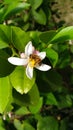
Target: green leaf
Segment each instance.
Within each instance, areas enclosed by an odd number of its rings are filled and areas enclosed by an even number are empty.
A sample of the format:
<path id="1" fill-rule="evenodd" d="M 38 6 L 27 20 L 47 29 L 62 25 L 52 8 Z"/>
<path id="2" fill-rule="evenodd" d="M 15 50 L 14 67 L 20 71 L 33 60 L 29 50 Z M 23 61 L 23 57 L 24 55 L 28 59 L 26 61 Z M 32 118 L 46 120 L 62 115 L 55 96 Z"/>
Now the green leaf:
<path id="1" fill-rule="evenodd" d="M 37 49 L 37 47 L 39 43 L 39 36 L 40 32 L 38 31 L 30 31 L 30 37 L 33 42 L 33 44 Z"/>
<path id="2" fill-rule="evenodd" d="M 50 31 L 41 32 L 41 34 L 39 36 L 40 40 L 45 43 L 48 44 L 46 43 L 50 44 L 49 43 L 54 36 L 56 35 L 56 31 L 52 30 Z"/>
<path id="3" fill-rule="evenodd" d="M 0 39 L 0 49 L 4 49 L 3 48 L 9 47 L 7 43 L 6 43 Z"/>
<path id="4" fill-rule="evenodd" d="M 19 4 L 17 1 L 15 2 L 16 1 L 9 3 L 8 7 L 6 8 L 5 13 L 3 17 L 5 19 L 7 19 L 13 15 L 16 15 L 14 14 L 19 13 L 25 9 L 29 9 L 30 8 L 30 4 L 24 2 L 24 3 L 19 2 Z"/>
<path id="5" fill-rule="evenodd" d="M 5 12 L 3 18 L 4 20 L 6 16 L 18 5 L 18 2 L 17 1 L 13 1 L 10 3 L 8 3 L 8 7 L 6 9 L 5 7 Z"/>
<path id="6" fill-rule="evenodd" d="M 5 5 L 6 4 L 9 4 L 13 1 L 11 0 L 4 0 Z M 19 0 L 14 0 L 17 1 L 21 1 Z"/>
<path id="7" fill-rule="evenodd" d="M 21 106 L 31 106 L 29 105 L 36 106 L 38 104 L 39 98 L 40 100 L 38 88 L 36 84 L 34 84 L 30 91 L 26 94 L 20 95 L 22 94 L 20 94 L 16 91 L 14 89 L 13 94 L 13 98 L 15 103 Z M 34 97 L 34 98 L 33 99 L 33 97 Z"/>
<path id="8" fill-rule="evenodd" d="M 48 57 L 50 61 L 53 66 L 54 67 L 55 67 L 58 61 L 58 53 L 52 49 L 50 48 L 46 48 L 48 49 L 45 49 L 47 57 Z"/>
<path id="9" fill-rule="evenodd" d="M 63 83 L 62 76 L 56 71 L 52 69 L 48 71 L 43 73 L 44 72 L 38 71 L 37 72 L 37 76 L 36 81 L 40 91 L 43 93 L 48 93 L 50 91 L 55 92 L 56 91 L 61 92 L 63 89 Z"/>
<path id="10" fill-rule="evenodd" d="M 34 84 L 35 82 L 35 77 L 34 77 L 31 79 L 29 79 L 26 75 L 24 66 L 18 66 L 20 67 L 16 67 L 16 68 L 10 76 L 10 80 L 12 85 L 19 93 L 23 94 L 24 93 L 28 93 Z"/>
<path id="11" fill-rule="evenodd" d="M 34 84 L 31 90 L 30 90 L 28 94 L 29 94 L 31 106 L 32 105 L 35 107 L 38 103 L 38 102 L 40 99 L 39 92 L 38 88 L 36 84 Z M 33 99 L 33 97 L 34 97 L 34 98 Z"/>
<path id="12" fill-rule="evenodd" d="M 20 106 L 28 106 L 32 103 L 30 103 L 30 98 L 29 94 L 25 94 L 21 95 L 21 94 L 14 90 L 13 91 L 13 99 L 14 103 Z"/>
<path id="13" fill-rule="evenodd" d="M 67 27 L 62 29 L 56 32 L 58 33 L 51 39 L 51 43 L 62 42 L 68 40 L 73 39 L 73 26 L 69 26 L 71 27 Z"/>
<path id="14" fill-rule="evenodd" d="M 18 115 L 23 115 L 30 114 L 29 110 L 25 107 L 24 106 L 22 107 L 15 111 L 17 112 L 14 112 Z"/>
<path id="15" fill-rule="evenodd" d="M 42 4 L 43 0 L 34 0 L 34 3 L 33 8 L 36 9 Z"/>
<path id="16" fill-rule="evenodd" d="M 23 126 L 24 130 L 35 130 L 31 125 L 26 122 L 24 122 Z"/>
<path id="17" fill-rule="evenodd" d="M 54 95 L 52 94 L 54 93 L 49 93 L 48 95 L 47 93 L 46 100 L 46 104 L 49 105 L 56 105 L 57 107 L 58 103 Z"/>
<path id="18" fill-rule="evenodd" d="M 34 9 L 32 13 L 34 14 L 33 15 L 33 16 L 37 23 L 44 25 L 46 24 L 46 16 L 43 10 L 41 8 L 37 13 Z"/>
<path id="19" fill-rule="evenodd" d="M 30 40 L 28 33 L 24 32 L 24 31 L 17 27 L 11 27 L 12 31 L 12 44 L 20 51 L 24 51 L 25 46 Z"/>
<path id="20" fill-rule="evenodd" d="M 62 94 L 58 96 L 58 100 L 56 101 L 58 101 L 58 105 L 60 108 L 71 107 L 72 106 L 72 102 L 71 98 L 69 94 L 65 95 L 67 94 L 62 95 Z"/>
<path id="21" fill-rule="evenodd" d="M 3 113 L 6 108 L 8 103 L 10 99 L 11 93 L 11 86 L 9 81 L 9 77 L 3 77 L 5 78 L 0 78 L 0 113 Z"/>
<path id="22" fill-rule="evenodd" d="M 68 122 L 67 119 L 64 119 L 60 121 L 60 130 L 67 130 L 68 126 Z"/>
<path id="23" fill-rule="evenodd" d="M 17 130 L 35 130 L 31 125 L 26 122 L 21 123 L 19 120 L 15 119 L 14 122 L 14 126 L 15 126 Z"/>
<path id="24" fill-rule="evenodd" d="M 34 0 L 29 0 L 33 9 L 35 9 L 35 10 L 42 4 L 43 0 L 36 0 L 32 1 Z"/>
<path id="25" fill-rule="evenodd" d="M 70 65 L 70 63 L 71 59 L 69 50 L 65 49 L 67 50 L 65 50 L 60 54 L 58 62 L 58 67 L 61 68 L 65 68 L 65 67 Z"/>
<path id="26" fill-rule="evenodd" d="M 9 60 L 7 60 L 9 56 L 4 50 L 0 50 L 0 77 L 7 76 L 8 75 L 14 70 L 15 66 L 14 66 L 7 61 Z"/>
<path id="27" fill-rule="evenodd" d="M 6 130 L 4 124 L 3 120 L 0 118 L 0 130 Z"/>
<path id="28" fill-rule="evenodd" d="M 14 121 L 14 125 L 17 130 L 23 130 L 23 127 L 20 121 L 16 119 Z"/>
<path id="29" fill-rule="evenodd" d="M 5 25 L 0 25 L 0 41 L 3 41 L 5 45 L 6 42 L 6 44 L 10 44 L 11 42 L 11 28 Z"/>
<path id="30" fill-rule="evenodd" d="M 49 117 L 44 117 L 39 120 L 37 126 L 37 130 L 58 130 L 58 124 L 57 120 L 53 117 L 51 116 L 47 116 Z"/>
<path id="31" fill-rule="evenodd" d="M 10 27 L 5 25 L 0 25 L 0 35 L 1 49 L 4 48 L 8 47 L 10 43 L 10 46 L 12 44 L 15 48 L 16 46 L 16 50 L 17 49 L 20 51 L 24 51 L 25 46 L 30 40 L 30 35 L 29 37 L 28 33 L 25 32 L 18 27 L 12 27 L 14 26 Z"/>
<path id="32" fill-rule="evenodd" d="M 37 101 L 39 102 L 35 105 L 37 106 L 31 106 L 30 104 L 29 108 L 31 112 L 31 113 L 35 114 L 39 112 L 43 104 L 43 98 L 39 98 L 41 99 Z"/>

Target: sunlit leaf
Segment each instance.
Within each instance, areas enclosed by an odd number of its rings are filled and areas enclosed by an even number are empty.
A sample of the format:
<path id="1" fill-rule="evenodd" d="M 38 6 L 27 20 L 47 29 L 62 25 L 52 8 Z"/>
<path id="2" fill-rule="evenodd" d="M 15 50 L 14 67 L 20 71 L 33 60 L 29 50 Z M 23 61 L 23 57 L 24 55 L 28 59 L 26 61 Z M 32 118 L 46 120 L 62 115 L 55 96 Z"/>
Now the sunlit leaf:
<path id="1" fill-rule="evenodd" d="M 24 93 L 28 93 L 30 89 L 31 89 L 34 84 L 35 80 L 35 77 L 34 77 L 31 79 L 29 79 L 26 75 L 24 66 L 20 67 L 22 66 L 18 67 L 16 67 L 16 68 L 12 74 L 10 76 L 10 80 L 12 85 L 19 93 L 23 94 Z"/>
<path id="2" fill-rule="evenodd" d="M 62 29 L 58 32 L 57 33 L 51 40 L 51 43 L 62 42 L 68 40 L 73 39 L 73 26 L 69 26 L 71 27 L 66 27 Z"/>
<path id="3" fill-rule="evenodd" d="M 5 109 L 6 108 L 8 103 L 10 99 L 11 93 L 11 86 L 9 81 L 9 77 L 3 77 L 5 78 L 0 78 L 0 113 L 3 113 Z"/>

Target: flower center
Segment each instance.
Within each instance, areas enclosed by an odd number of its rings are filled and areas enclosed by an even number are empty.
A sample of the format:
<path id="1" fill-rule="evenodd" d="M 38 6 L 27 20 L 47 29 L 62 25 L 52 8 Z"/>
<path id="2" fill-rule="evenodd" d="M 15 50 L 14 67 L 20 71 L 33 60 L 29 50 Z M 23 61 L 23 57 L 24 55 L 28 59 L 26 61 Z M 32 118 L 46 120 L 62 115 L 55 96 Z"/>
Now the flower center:
<path id="1" fill-rule="evenodd" d="M 41 60 L 38 55 L 32 54 L 29 56 L 29 63 L 28 63 L 30 67 L 34 67 L 42 62 L 41 61 Z"/>

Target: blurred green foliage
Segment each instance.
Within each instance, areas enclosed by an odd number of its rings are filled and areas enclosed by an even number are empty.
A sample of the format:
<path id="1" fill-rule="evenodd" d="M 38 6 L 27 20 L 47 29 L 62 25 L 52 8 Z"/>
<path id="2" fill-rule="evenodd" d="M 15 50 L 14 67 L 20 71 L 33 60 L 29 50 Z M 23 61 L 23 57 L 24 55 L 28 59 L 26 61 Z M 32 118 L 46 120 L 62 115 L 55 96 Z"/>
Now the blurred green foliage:
<path id="1" fill-rule="evenodd" d="M 72 130 L 73 128 L 73 72 L 73 40 L 72 42 L 73 36 L 73 26 L 63 27 L 59 28 L 55 20 L 54 22 L 52 16 L 53 13 L 51 8 L 54 4 L 56 0 L 13 0 L 15 1 L 9 0 L 1 0 L 0 3 L 0 130 Z M 19 67 L 13 65 L 8 62 L 8 57 L 12 56 L 16 56 L 19 57 L 21 52 L 25 52 L 24 51 L 26 44 L 30 41 L 32 41 L 33 45 L 37 50 L 46 52 L 46 58 L 42 61 L 45 63 L 51 66 L 51 70 L 50 70 L 46 72 L 42 72 L 35 69 L 34 72 L 34 76 L 32 80 L 28 79 L 25 73 L 25 68 L 20 66 L 17 66 Z"/>

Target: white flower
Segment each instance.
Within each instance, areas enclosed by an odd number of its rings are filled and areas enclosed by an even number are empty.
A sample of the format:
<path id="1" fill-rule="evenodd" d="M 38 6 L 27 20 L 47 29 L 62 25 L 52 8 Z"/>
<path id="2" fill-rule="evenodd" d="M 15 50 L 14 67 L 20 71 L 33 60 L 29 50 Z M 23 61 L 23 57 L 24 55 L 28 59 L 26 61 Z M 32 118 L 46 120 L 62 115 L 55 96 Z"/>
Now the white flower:
<path id="1" fill-rule="evenodd" d="M 39 70 L 44 71 L 48 71 L 51 67 L 48 65 L 41 63 L 41 62 L 46 56 L 46 52 L 40 52 L 36 50 L 35 49 L 32 45 L 32 44 L 31 40 L 26 46 L 25 49 L 25 53 L 21 53 L 21 58 L 15 57 L 9 57 L 8 60 L 11 64 L 15 65 L 19 65 L 20 66 L 21 65 L 26 66 L 26 73 L 27 77 L 31 79 L 33 76 L 33 69 L 34 67 L 38 69 Z"/>

